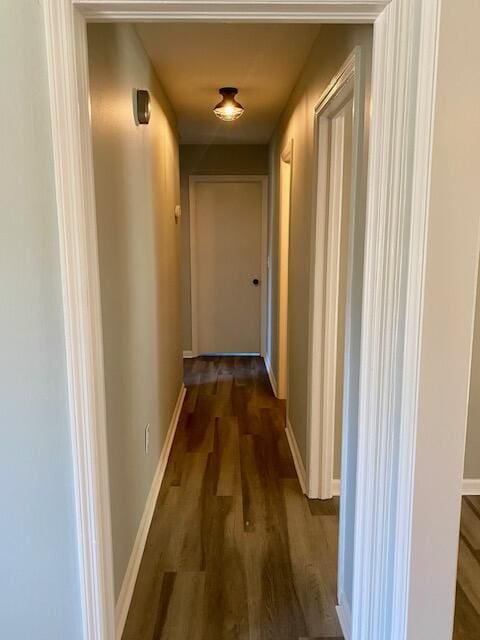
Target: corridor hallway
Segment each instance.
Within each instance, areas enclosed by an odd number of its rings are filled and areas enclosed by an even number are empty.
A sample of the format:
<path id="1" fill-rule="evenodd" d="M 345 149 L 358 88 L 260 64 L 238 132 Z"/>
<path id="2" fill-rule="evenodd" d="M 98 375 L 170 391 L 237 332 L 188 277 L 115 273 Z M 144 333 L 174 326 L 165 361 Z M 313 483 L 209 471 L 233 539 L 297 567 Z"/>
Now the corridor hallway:
<path id="1" fill-rule="evenodd" d="M 284 430 L 284 403 L 274 398 L 262 358 L 257 357 L 201 357 L 185 361 L 185 381 L 187 393 L 167 468 L 158 499 L 122 640 L 294 640 L 321 639 L 340 640 L 342 636 L 335 610 L 338 519 L 338 501 L 310 501 L 302 494 Z"/>

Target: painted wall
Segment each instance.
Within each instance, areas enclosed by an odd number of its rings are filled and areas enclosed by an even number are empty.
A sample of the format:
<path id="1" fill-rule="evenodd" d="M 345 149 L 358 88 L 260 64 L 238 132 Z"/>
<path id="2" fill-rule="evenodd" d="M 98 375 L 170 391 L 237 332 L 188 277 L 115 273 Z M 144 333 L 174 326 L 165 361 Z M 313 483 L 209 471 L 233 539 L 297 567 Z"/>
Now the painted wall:
<path id="1" fill-rule="evenodd" d="M 268 175 L 269 162 L 268 157 L 268 146 L 260 145 L 180 145 L 181 194 L 182 216 L 181 226 L 182 230 L 182 321 L 183 349 L 187 351 L 191 350 L 191 294 L 190 271 L 190 237 L 189 214 L 189 175 Z"/>
<path id="2" fill-rule="evenodd" d="M 480 280 L 477 286 L 477 292 L 473 342 L 471 368 L 467 429 L 464 468 L 464 477 L 467 479 L 480 479 Z"/>
<path id="3" fill-rule="evenodd" d="M 82 633 L 70 437 L 68 413 L 65 353 L 58 238 L 43 17 L 41 2 L 0 2 L 0 99 L 2 104 L 0 170 L 0 463 L 0 514 L 0 604 L 1 636 L 10 640 L 51 640 L 80 639 Z"/>
<path id="4" fill-rule="evenodd" d="M 134 29 L 130 25 L 92 24 L 88 26 L 94 159 L 106 381 L 108 445 L 114 556 L 115 591 L 118 596 L 137 531 L 182 383 L 180 284 L 180 225 L 174 221 L 174 207 L 180 200 L 178 151 L 174 114 Z M 149 126 L 135 126 L 132 108 L 132 92 L 134 88 L 148 89 L 151 97 L 151 120 Z M 150 424 L 150 453 L 145 455 L 145 426 Z"/>

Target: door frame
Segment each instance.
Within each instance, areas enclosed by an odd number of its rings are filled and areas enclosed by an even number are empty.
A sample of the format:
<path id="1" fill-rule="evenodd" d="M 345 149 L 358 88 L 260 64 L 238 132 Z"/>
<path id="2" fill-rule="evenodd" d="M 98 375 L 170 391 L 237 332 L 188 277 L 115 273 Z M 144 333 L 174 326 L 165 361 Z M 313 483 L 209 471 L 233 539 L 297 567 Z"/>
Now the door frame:
<path id="1" fill-rule="evenodd" d="M 347 503 L 352 501 L 356 488 L 348 468 L 352 446 L 350 424 L 352 418 L 358 421 L 358 412 L 354 410 L 355 402 L 351 396 L 358 384 L 357 365 L 351 358 L 352 332 L 362 330 L 352 325 L 355 321 L 349 312 L 352 307 L 352 296 L 355 277 L 358 286 L 358 274 L 354 274 L 354 260 L 358 253 L 356 236 L 364 230 L 360 221 L 365 215 L 365 182 L 362 168 L 367 156 L 365 129 L 365 67 L 361 47 L 357 45 L 343 63 L 314 107 L 315 165 L 314 217 L 312 221 L 312 272 L 309 356 L 309 407 L 307 432 L 309 445 L 308 470 L 308 494 L 310 498 L 329 499 L 341 492 L 338 555 L 337 590 L 340 616 L 347 636 L 351 627 L 351 614 L 345 593 L 345 564 L 347 560 Z M 341 233 L 344 222 L 343 215 L 336 216 L 330 211 L 329 182 L 331 149 L 330 128 L 331 116 L 349 99 L 353 100 L 350 200 L 348 217 L 347 284 L 346 289 L 342 421 L 342 437 L 341 482 L 333 477 L 334 458 L 338 337 L 339 280 L 341 269 Z"/>
<path id="2" fill-rule="evenodd" d="M 279 180 L 279 204 L 278 209 L 279 215 L 278 254 L 279 258 L 278 271 L 278 359 L 278 377 L 275 388 L 277 397 L 286 401 L 287 405 L 286 409 L 288 414 L 288 297 L 289 275 L 289 244 L 293 175 L 293 156 L 294 142 L 291 138 L 280 153 Z M 288 213 L 287 225 L 283 225 L 282 216 L 283 201 L 282 186 L 282 165 L 288 165 L 289 194 Z"/>
<path id="3" fill-rule="evenodd" d="M 191 293 L 192 357 L 199 356 L 198 341 L 198 290 L 197 267 L 196 217 L 195 197 L 194 192 L 196 184 L 201 182 L 214 183 L 238 182 L 242 183 L 255 182 L 262 184 L 261 258 L 261 279 L 260 340 L 260 354 L 263 358 L 266 352 L 267 336 L 267 315 L 268 289 L 267 264 L 268 242 L 268 175 L 208 175 L 189 175 L 189 220 Z"/>
<path id="4" fill-rule="evenodd" d="M 314 133 L 315 147 L 314 214 L 312 222 L 312 232 L 310 310 L 309 353 L 309 406 L 307 430 L 309 446 L 308 453 L 308 494 L 310 498 L 328 499 L 339 493 L 339 488 L 334 483 L 333 470 L 334 458 L 336 394 L 339 288 L 342 215 L 335 218 L 331 215 L 329 198 L 329 164 L 324 160 L 330 156 L 330 121 L 338 100 L 353 98 L 351 197 L 350 207 L 348 260 L 349 264 L 353 258 L 353 246 L 349 243 L 353 235 L 354 219 L 359 199 L 357 176 L 361 175 L 361 167 L 363 162 L 364 78 L 361 66 L 361 47 L 357 46 L 343 63 L 314 107 Z M 348 403 L 348 352 L 346 348 L 344 379 L 346 383 L 343 403 Z M 344 439 L 342 430 L 342 446 L 348 446 L 348 438 Z M 347 282 L 347 299 L 349 286 Z"/>
<path id="5" fill-rule="evenodd" d="M 413 509 L 430 512 L 437 504 L 445 516 L 455 521 L 459 512 L 461 479 L 448 496 L 417 492 L 417 488 L 439 462 L 432 458 L 429 469 L 419 464 L 414 452 L 420 427 L 418 397 L 420 393 L 424 286 L 429 242 L 426 231 L 430 218 L 430 186 L 440 7 L 440 0 L 282 0 L 213 0 L 180 2 L 172 0 L 43 0 L 59 234 L 59 249 L 64 307 L 67 369 L 84 640 L 111 640 L 116 637 L 106 439 L 105 397 L 90 119 L 86 27 L 86 21 L 288 22 L 374 23 L 371 127 L 364 278 L 357 487 L 353 565 L 354 578 L 350 640 L 396 640 L 415 636 L 417 621 L 407 604 L 414 587 L 411 577 L 416 567 L 412 549 L 425 535 L 425 525 L 412 517 Z M 422 562 L 430 561 L 428 580 L 443 581 L 449 583 L 431 616 L 442 610 L 448 623 L 453 617 L 452 605 L 455 586 L 449 571 L 458 547 L 448 531 L 438 530 L 434 545 L 425 548 Z M 433 547 L 442 547 L 446 564 L 433 562 Z M 457 268 L 459 280 L 466 275 Z M 460 392 L 452 390 L 461 404 Z M 428 409 L 423 407 L 422 422 Z"/>

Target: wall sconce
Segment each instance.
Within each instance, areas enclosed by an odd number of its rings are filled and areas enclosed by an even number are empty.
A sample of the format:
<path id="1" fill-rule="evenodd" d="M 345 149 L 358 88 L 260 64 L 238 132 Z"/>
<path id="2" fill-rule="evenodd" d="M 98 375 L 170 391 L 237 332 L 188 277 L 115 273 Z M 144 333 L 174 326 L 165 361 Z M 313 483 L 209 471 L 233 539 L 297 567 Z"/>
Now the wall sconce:
<path id="1" fill-rule="evenodd" d="M 135 121 L 137 125 L 144 125 L 148 124 L 150 120 L 151 110 L 149 91 L 145 90 L 136 90 L 136 93 L 134 107 L 134 111 Z"/>
<path id="2" fill-rule="evenodd" d="M 219 93 L 223 96 L 222 100 L 214 108 L 214 112 L 217 117 L 225 121 L 233 121 L 241 117 L 244 112 L 243 106 L 235 100 L 235 96 L 239 91 L 233 87 L 224 87 L 219 89 Z"/>

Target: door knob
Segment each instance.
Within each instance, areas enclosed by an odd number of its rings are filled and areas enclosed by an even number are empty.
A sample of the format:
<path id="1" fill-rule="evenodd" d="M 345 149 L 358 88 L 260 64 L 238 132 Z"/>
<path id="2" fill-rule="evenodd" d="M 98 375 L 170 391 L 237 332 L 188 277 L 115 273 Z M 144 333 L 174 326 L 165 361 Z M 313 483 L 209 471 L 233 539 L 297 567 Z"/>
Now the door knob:
<path id="1" fill-rule="evenodd" d="M 252 281 L 252 283 L 256 286 L 258 286 L 260 281 L 259 280 L 258 278 L 254 278 Z"/>

